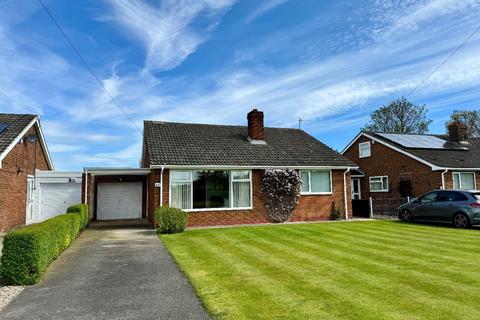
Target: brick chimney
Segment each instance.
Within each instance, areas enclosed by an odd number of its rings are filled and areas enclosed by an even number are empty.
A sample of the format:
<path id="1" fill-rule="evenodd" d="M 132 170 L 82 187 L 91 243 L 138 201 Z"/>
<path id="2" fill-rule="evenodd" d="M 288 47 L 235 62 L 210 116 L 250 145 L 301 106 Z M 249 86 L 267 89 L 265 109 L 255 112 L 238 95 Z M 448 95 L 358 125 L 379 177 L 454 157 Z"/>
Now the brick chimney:
<path id="1" fill-rule="evenodd" d="M 247 116 L 248 122 L 248 139 L 251 143 L 255 143 L 264 144 L 264 140 L 265 136 L 264 131 L 264 115 L 262 111 L 258 111 L 257 109 L 253 109 L 253 110 L 249 112 Z"/>
<path id="2" fill-rule="evenodd" d="M 458 142 L 465 141 L 467 138 L 467 126 L 463 123 L 456 121 L 454 121 L 448 124 L 449 141 Z"/>

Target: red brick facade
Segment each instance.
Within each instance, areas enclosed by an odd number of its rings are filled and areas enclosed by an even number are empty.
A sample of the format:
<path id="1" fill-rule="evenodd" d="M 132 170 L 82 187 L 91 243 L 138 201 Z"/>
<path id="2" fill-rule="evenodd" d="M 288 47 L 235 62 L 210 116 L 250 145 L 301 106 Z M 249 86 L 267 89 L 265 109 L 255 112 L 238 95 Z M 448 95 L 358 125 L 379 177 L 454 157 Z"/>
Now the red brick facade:
<path id="1" fill-rule="evenodd" d="M 229 210 L 207 211 L 189 212 L 189 226 L 209 226 L 224 225 L 245 224 L 268 223 L 267 216 L 261 189 L 262 170 L 253 170 L 252 178 L 253 209 L 245 210 Z M 332 180 L 333 191 L 331 195 L 302 195 L 296 208 L 294 214 L 293 221 L 308 221 L 325 220 L 329 219 L 333 203 L 343 211 L 344 205 L 343 170 L 334 170 L 332 173 Z M 159 183 L 161 179 L 161 170 L 157 169 L 152 169 L 149 180 L 149 217 L 153 223 L 153 212 L 160 204 L 160 187 L 155 187 L 155 183 Z M 163 205 L 168 205 L 169 201 L 169 170 L 165 169 L 163 173 Z M 351 216 L 350 178 L 347 173 L 347 200 L 349 216 Z"/>
<path id="2" fill-rule="evenodd" d="M 361 136 L 357 141 L 349 147 L 343 155 L 358 164 L 361 170 L 365 173 L 365 177 L 361 179 L 361 195 L 362 199 L 367 199 L 371 197 L 375 199 L 396 198 L 400 198 L 399 185 L 401 179 L 410 179 L 413 188 L 412 192 L 414 196 L 419 196 L 433 189 L 438 189 L 442 187 L 442 171 L 432 171 L 431 167 L 420 162 L 402 153 L 392 149 L 379 142 L 375 142 L 365 136 Z M 389 192 L 370 192 L 369 177 L 376 176 L 384 176 L 388 176 L 389 186 Z M 359 143 L 368 142 L 369 140 L 371 144 L 371 157 L 359 158 Z M 452 172 L 450 171 L 444 175 L 445 181 L 445 189 L 453 189 L 453 179 Z M 477 187 L 480 187 L 480 173 L 476 172 Z"/>
<path id="3" fill-rule="evenodd" d="M 0 168 L 0 231 L 5 231 L 14 227 L 24 225 L 26 221 L 27 180 L 27 175 L 35 175 L 35 169 L 42 170 L 51 170 L 48 165 L 47 158 L 39 140 L 35 143 L 31 143 L 24 139 L 22 143 L 15 146 L 2 161 L 2 168 Z M 35 134 L 38 138 L 40 135 L 35 125 L 24 135 Z"/>

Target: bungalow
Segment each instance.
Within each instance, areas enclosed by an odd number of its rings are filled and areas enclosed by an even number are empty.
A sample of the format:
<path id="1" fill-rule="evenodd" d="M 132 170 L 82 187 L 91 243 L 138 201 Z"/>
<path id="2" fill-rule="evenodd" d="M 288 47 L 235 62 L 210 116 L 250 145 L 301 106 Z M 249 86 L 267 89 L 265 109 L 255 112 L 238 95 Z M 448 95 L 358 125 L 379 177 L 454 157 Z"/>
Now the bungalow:
<path id="1" fill-rule="evenodd" d="M 41 128 L 38 117 L 34 115 L 22 114 L 8 114 L 0 113 L 0 231 L 5 231 L 13 227 L 26 224 L 33 219 L 34 213 L 33 207 L 34 201 L 33 202 L 35 183 L 34 178 L 36 170 L 54 170 L 53 166 Z"/>
<path id="2" fill-rule="evenodd" d="M 334 205 L 351 215 L 350 170 L 357 168 L 356 164 L 331 149 L 302 130 L 285 128 L 264 128 L 264 113 L 255 109 L 247 115 L 248 126 L 235 126 L 145 121 L 141 169 L 118 169 L 86 168 L 83 181 L 89 191 L 83 194 L 83 200 L 91 206 L 93 219 L 103 219 L 148 218 L 152 223 L 154 210 L 160 206 L 171 206 L 189 211 L 189 226 L 199 226 L 264 223 L 268 221 L 261 188 L 263 171 L 269 168 L 291 168 L 299 170 L 303 180 L 300 199 L 294 213 L 293 221 L 304 221 L 328 219 Z"/>
<path id="3" fill-rule="evenodd" d="M 468 138 L 465 124 L 453 121 L 448 127 L 449 135 L 411 134 L 403 134 L 372 132 L 361 132 L 347 145 L 342 154 L 359 165 L 361 169 L 351 174 L 352 193 L 355 199 L 366 199 L 370 197 L 374 199 L 397 198 L 411 196 L 419 196 L 433 189 L 477 189 L 480 185 L 480 138 Z"/>

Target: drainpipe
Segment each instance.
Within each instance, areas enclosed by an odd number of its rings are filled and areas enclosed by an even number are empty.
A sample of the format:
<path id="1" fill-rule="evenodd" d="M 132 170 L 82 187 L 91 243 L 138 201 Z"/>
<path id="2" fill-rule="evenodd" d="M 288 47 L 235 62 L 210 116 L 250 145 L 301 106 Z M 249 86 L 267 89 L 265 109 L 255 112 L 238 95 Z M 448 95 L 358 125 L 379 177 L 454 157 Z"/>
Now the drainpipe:
<path id="1" fill-rule="evenodd" d="M 345 220 L 348 220 L 348 208 L 347 191 L 346 175 L 350 170 L 350 168 L 349 168 L 344 172 L 343 176 L 344 184 L 344 198 L 345 216 Z"/>
<path id="2" fill-rule="evenodd" d="M 163 177 L 164 169 L 164 165 L 162 165 L 161 168 L 160 185 L 160 207 L 164 206 L 163 205 Z"/>
<path id="3" fill-rule="evenodd" d="M 445 171 L 441 173 L 442 183 L 442 189 L 445 189 L 445 175 L 448 171 L 448 169 L 445 169 Z"/>
<path id="4" fill-rule="evenodd" d="M 84 188 L 85 188 L 84 192 L 85 192 L 84 200 L 84 204 L 88 204 L 88 199 L 87 201 L 88 197 L 88 169 L 86 169 L 84 170 L 85 174 L 85 184 Z"/>

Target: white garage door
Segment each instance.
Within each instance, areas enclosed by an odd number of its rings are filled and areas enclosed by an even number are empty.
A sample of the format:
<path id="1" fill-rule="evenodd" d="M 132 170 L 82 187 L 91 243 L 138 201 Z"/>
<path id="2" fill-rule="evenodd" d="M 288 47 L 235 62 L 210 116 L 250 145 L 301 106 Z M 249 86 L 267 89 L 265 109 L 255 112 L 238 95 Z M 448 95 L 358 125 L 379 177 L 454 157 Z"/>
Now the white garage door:
<path id="1" fill-rule="evenodd" d="M 81 183 L 40 183 L 41 193 L 41 214 L 40 221 L 62 214 L 66 213 L 66 209 L 70 206 L 81 202 Z"/>
<path id="2" fill-rule="evenodd" d="M 123 219 L 136 219 L 141 218 L 142 202 L 142 183 L 138 182 L 123 182 L 121 183 L 99 183 L 97 191 L 97 220 Z"/>

